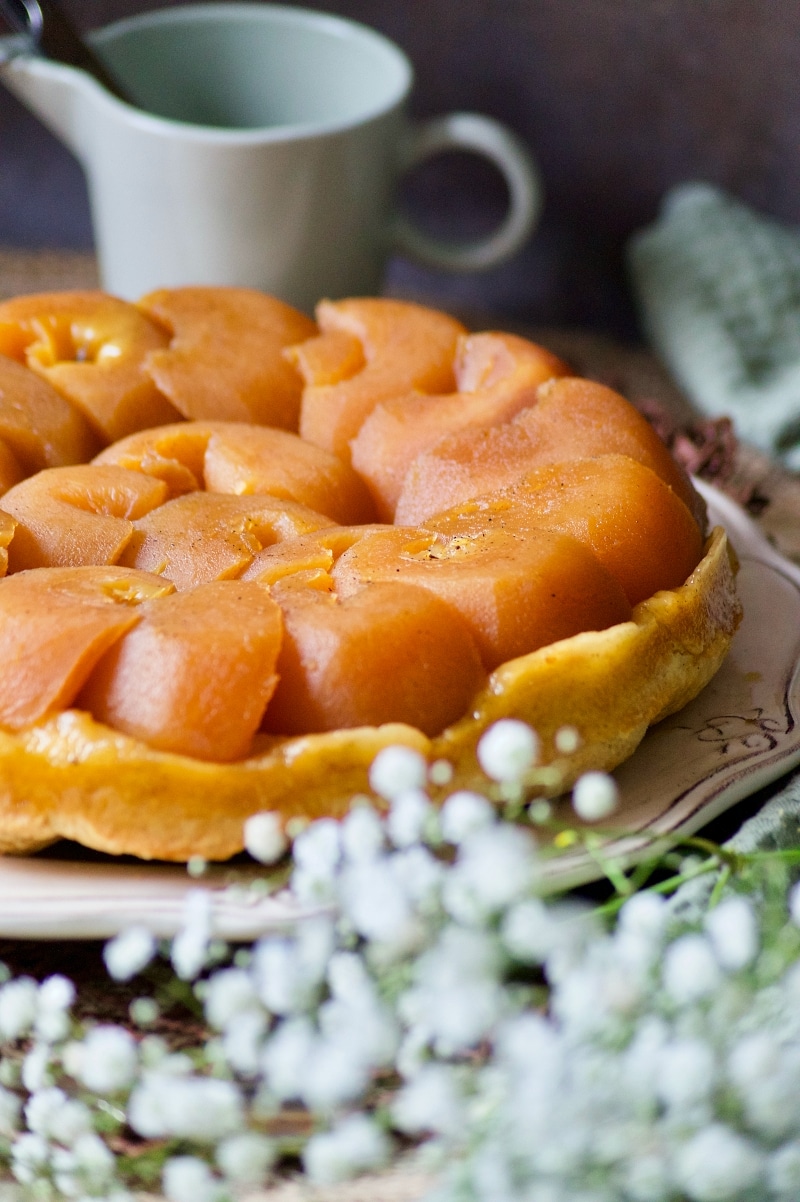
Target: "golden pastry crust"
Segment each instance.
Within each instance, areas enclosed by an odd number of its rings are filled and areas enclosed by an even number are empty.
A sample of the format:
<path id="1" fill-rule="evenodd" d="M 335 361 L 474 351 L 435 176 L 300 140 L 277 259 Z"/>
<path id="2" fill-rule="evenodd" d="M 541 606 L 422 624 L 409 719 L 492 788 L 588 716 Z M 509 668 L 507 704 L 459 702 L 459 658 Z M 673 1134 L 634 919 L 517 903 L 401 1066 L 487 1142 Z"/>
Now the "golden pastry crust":
<path id="1" fill-rule="evenodd" d="M 0 513 L 0 575 L 8 558 L 4 648 L 7 729 L 0 728 L 0 852 L 26 853 L 65 837 L 105 852 L 166 860 L 225 859 L 242 850 L 244 819 L 262 809 L 292 817 L 340 816 L 369 784 L 369 768 L 379 749 L 401 743 L 453 766 L 448 789 L 486 786 L 476 755 L 482 733 L 508 715 L 528 721 L 541 738 L 541 763 L 529 776 L 531 795 L 557 796 L 588 768 L 611 769 L 632 753 L 650 725 L 694 697 L 720 666 L 739 621 L 733 562 L 723 531 L 714 532 L 689 580 L 675 588 L 700 555 L 703 511 L 690 484 L 642 417 L 610 389 L 563 375 L 569 369 L 543 349 L 507 334 L 467 335 L 454 318 L 420 306 L 372 298 L 320 303 L 317 325 L 273 299 L 246 290 L 191 288 L 158 292 L 133 305 L 97 292 L 29 296 L 0 304 L 0 351 L 8 356 L 3 377 L 26 418 L 0 415 L 0 478 L 10 516 Z M 360 706 L 311 719 L 303 688 L 325 658 L 297 619 L 300 590 L 319 603 L 328 589 L 340 615 L 378 609 L 375 590 L 397 590 L 401 565 L 391 562 L 390 583 L 374 581 L 368 541 L 356 580 L 354 540 L 369 532 L 376 513 L 395 521 L 411 475 L 426 506 L 450 469 L 467 489 L 468 507 L 433 517 L 422 541 L 438 580 L 464 559 L 502 544 L 501 568 L 480 569 L 489 586 L 478 615 L 460 611 L 453 592 L 435 602 L 444 615 L 401 621 L 402 635 L 361 634 L 333 664 Z M 278 660 L 264 664 L 264 652 L 227 646 L 239 618 L 222 603 L 236 591 L 232 577 L 243 579 L 259 615 L 272 589 Z M 140 586 L 178 595 L 109 622 L 119 639 L 111 648 L 85 626 L 84 589 L 99 589 L 104 603 L 131 602 Z M 517 553 L 538 535 L 551 544 L 569 542 L 592 562 L 593 577 L 562 568 L 578 560 L 563 547 L 546 573 Z M 246 699 L 274 688 L 273 666 L 279 676 L 275 711 L 246 705 L 251 725 L 244 731 L 224 692 L 236 678 Z M 523 611 L 555 642 L 541 647 L 531 630 L 488 653 L 481 624 L 516 631 Z M 276 703 L 293 679 L 302 703 L 296 723 Z M 608 510 L 609 524 L 590 538 L 581 524 L 593 505 Z M 556 734 L 565 725 L 577 729 L 580 747 L 568 757 L 558 752 Z M 400 707 L 388 681 L 415 679 L 414 705 Z M 662 517 L 631 542 L 629 528 L 636 514 Z M 644 472 L 682 516 L 660 511 Z M 395 658 L 369 658 L 365 649 L 383 637 Z M 409 587 L 433 603 L 433 573 Z M 581 619 L 548 627 L 553 611 L 562 619 L 574 599 Z M 453 621 L 476 622 L 455 652 Z M 643 544 L 656 551 L 656 571 L 642 576 Z M 361 709 L 365 678 L 382 703 Z M 208 671 L 209 639 L 219 636 L 220 657 Z M 518 529 L 502 515 L 536 510 Z M 327 729 L 387 717 L 389 725 Z M 62 464 L 93 455 L 96 462 L 68 471 Z M 627 485 L 611 462 L 627 455 Z M 330 701 L 333 675 L 323 675 L 320 691 Z M 666 547 L 685 553 L 667 570 Z M 603 560 L 609 539 L 622 563 Z M 567 471 L 562 463 L 576 458 L 592 465 Z M 182 720 L 194 710 L 202 715 L 198 729 Z M 63 606 L 54 605 L 55 580 L 62 583 Z M 298 435 L 241 419 L 300 429 Z M 598 633 L 566 634 L 616 622 Z M 416 654 L 420 673 L 404 669 Z M 621 582 L 631 563 L 635 582 Z"/>
<path id="2" fill-rule="evenodd" d="M 509 715 L 530 722 L 542 740 L 541 768 L 530 782 L 533 795 L 553 796 L 565 791 L 586 768 L 613 769 L 633 752 L 651 724 L 682 707 L 701 690 L 723 662 L 741 616 L 735 590 L 735 561 L 722 529 L 710 536 L 701 562 L 681 588 L 657 594 L 635 608 L 632 620 L 602 631 L 580 634 L 500 666 L 491 676 L 465 717 L 431 740 L 410 726 L 397 724 L 288 738 L 263 738 L 250 758 L 233 764 L 213 764 L 158 751 L 98 723 L 80 710 L 67 710 L 13 734 L 0 729 L 0 852 L 28 853 L 64 837 L 105 852 L 180 862 L 196 856 L 223 861 L 243 848 L 243 821 L 254 812 L 271 809 L 288 818 L 344 814 L 354 794 L 368 790 L 368 767 L 381 748 L 399 743 L 416 749 L 430 760 L 447 759 L 455 772 L 447 790 L 484 783 L 476 758 L 477 742 L 489 725 Z M 574 755 L 561 756 L 555 748 L 555 733 L 566 724 L 577 728 L 582 743 Z"/>
<path id="3" fill-rule="evenodd" d="M 23 363 L 43 378 L 80 412 L 102 444 L 118 439 L 140 428 L 177 420 L 180 414 L 150 379 L 144 367 L 147 355 L 166 346 L 169 340 L 166 331 L 131 304 L 100 291 L 72 291 L 19 296 L 0 303 L 0 353 Z"/>

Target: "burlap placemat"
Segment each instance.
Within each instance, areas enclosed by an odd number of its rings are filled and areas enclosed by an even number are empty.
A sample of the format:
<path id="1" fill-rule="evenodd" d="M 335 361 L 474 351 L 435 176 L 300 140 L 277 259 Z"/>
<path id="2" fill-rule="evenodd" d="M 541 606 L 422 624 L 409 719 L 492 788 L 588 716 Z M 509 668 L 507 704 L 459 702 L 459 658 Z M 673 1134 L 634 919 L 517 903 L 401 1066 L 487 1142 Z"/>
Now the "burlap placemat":
<path id="1" fill-rule="evenodd" d="M 590 376 L 610 385 L 647 410 L 652 408 L 661 415 L 674 433 L 690 428 L 697 417 L 656 357 L 641 348 L 623 346 L 607 338 L 582 331 L 535 327 L 497 321 L 497 317 L 473 313 L 461 315 L 472 328 L 492 328 L 499 324 L 540 341 L 569 362 L 578 374 Z M 800 482 L 753 448 L 732 441 L 718 451 L 712 438 L 699 455 L 722 456 L 724 463 L 711 463 L 715 482 L 738 500 L 745 502 L 779 550 L 800 563 Z M 433 1181 L 417 1168 L 404 1162 L 390 1171 L 328 1188 L 314 1188 L 302 1179 L 283 1181 L 267 1190 L 249 1194 L 242 1202 L 419 1202 Z M 98 273 L 93 255 L 52 251 L 24 252 L 0 249 L 0 299 L 25 293 L 98 287 Z M 39 976 L 48 955 L 58 958 L 58 945 L 21 948 L 17 957 L 7 943 L 0 948 L 4 959 Z M 141 1195 L 141 1202 L 164 1202 L 154 1195 Z"/>
<path id="2" fill-rule="evenodd" d="M 96 261 L 93 255 L 85 253 L 47 250 L 37 251 L 24 251 L 0 248 L 0 300 L 22 294 L 75 289 L 89 289 L 98 287 L 98 274 Z"/>

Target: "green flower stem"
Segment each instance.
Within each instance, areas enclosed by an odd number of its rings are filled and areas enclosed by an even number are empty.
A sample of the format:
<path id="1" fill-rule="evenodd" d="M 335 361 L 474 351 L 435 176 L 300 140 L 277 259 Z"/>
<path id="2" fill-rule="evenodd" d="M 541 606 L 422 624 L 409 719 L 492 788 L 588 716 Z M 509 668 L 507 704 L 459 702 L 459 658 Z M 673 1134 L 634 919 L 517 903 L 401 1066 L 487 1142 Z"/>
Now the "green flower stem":
<path id="1" fill-rule="evenodd" d="M 664 895 L 668 895 L 674 892 L 682 885 L 689 881 L 719 869 L 719 861 L 715 858 L 711 858 L 689 871 L 673 875 L 648 887 L 647 892 Z M 625 893 L 611 899 L 596 909 L 595 913 L 602 917 L 614 917 L 632 894 Z"/>

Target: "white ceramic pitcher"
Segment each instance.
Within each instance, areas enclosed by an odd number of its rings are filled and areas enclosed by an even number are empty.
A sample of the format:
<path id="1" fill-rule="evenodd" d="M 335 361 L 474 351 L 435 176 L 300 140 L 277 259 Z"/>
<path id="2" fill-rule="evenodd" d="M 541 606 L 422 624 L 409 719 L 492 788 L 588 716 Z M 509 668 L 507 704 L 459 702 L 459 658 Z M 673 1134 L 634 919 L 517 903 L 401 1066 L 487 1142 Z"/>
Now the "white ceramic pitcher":
<path id="1" fill-rule="evenodd" d="M 535 223 L 541 200 L 538 176 L 527 150 L 507 128 L 479 114 L 455 113 L 412 127 L 404 110 L 414 74 L 405 54 L 385 37 L 358 23 L 307 10 L 261 3 L 223 3 L 165 9 L 120 21 L 88 36 L 91 45 L 136 102 L 136 106 L 117 99 L 84 72 L 34 55 L 20 37 L 0 38 L 0 79 L 75 153 L 86 172 L 102 281 L 106 289 L 131 300 L 154 288 L 190 284 L 234 284 L 258 287 L 309 311 L 320 297 L 373 294 L 380 289 L 387 256 L 395 251 L 442 268 L 474 271 L 500 262 L 521 247 Z M 450 149 L 466 149 L 489 157 L 506 176 L 510 197 L 506 219 L 488 238 L 464 246 L 433 241 L 395 212 L 396 185 L 403 170 L 427 157 Z"/>

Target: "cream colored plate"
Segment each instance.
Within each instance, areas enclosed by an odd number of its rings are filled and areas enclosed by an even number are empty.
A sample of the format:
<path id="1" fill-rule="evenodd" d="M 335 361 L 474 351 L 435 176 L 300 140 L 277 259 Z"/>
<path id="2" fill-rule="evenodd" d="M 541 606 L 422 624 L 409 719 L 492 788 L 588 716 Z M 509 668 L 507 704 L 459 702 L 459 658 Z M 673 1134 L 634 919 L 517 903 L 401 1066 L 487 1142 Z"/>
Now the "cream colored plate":
<path id="1" fill-rule="evenodd" d="M 85 862 L 80 859 L 53 859 L 34 857 L 0 857 L 0 937 L 27 939 L 105 939 L 132 925 L 144 925 L 158 937 L 170 937 L 182 927 L 190 893 L 200 888 L 211 890 L 213 934 L 230 941 L 250 941 L 266 931 L 284 929 L 320 910 L 300 910 L 283 892 L 271 897 L 252 887 L 261 874 L 258 867 L 237 869 L 214 867 L 198 880 L 191 877 L 183 868 L 171 865 L 119 864 L 111 859 Z"/>
<path id="2" fill-rule="evenodd" d="M 773 781 L 800 762 L 800 570 L 775 552 L 741 509 L 716 490 L 701 485 L 714 523 L 725 525 L 742 562 L 739 583 L 745 616 L 724 666 L 698 698 L 678 714 L 651 730 L 633 757 L 616 772 L 623 802 L 615 821 L 627 835 L 609 840 L 603 851 L 633 859 L 661 836 L 692 833 L 746 796 Z M 169 936 L 180 927 L 188 893 L 200 884 L 179 867 L 30 857 L 0 858 L 0 937 L 35 939 L 103 939 L 134 923 L 144 923 L 160 936 Z M 224 887 L 233 879 L 247 880 L 247 871 L 222 867 L 201 878 L 213 891 L 214 928 L 223 939 L 251 940 L 263 931 L 282 928 L 304 916 L 283 897 L 257 897 L 245 889 L 232 893 Z M 602 875 L 596 861 L 584 853 L 562 852 L 546 866 L 554 888 L 585 882 Z M 572 821 L 568 803 L 561 802 L 558 816 Z"/>
<path id="3" fill-rule="evenodd" d="M 649 731 L 636 753 L 615 772 L 623 800 L 613 824 L 627 834 L 603 844 L 603 854 L 633 860 L 662 836 L 691 835 L 736 803 L 800 765 L 800 569 L 775 551 L 741 508 L 717 490 L 695 481 L 708 503 L 711 522 L 724 525 L 742 563 L 737 581 L 745 615 L 724 665 L 694 702 Z M 548 865 L 548 875 L 559 887 L 587 882 L 602 875 L 595 861 L 581 853 L 562 853 Z M 567 802 L 560 802 L 557 813 L 564 822 L 574 821 Z"/>

